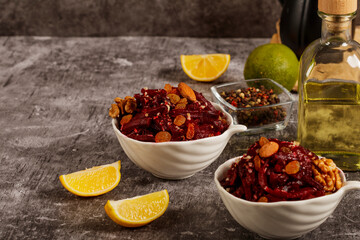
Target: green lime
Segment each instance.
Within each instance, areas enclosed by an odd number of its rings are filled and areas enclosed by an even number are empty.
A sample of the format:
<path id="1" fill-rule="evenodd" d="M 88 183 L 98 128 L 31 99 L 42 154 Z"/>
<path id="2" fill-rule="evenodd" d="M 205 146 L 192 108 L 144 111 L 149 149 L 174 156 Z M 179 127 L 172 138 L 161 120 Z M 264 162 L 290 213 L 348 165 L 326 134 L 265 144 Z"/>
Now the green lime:
<path id="1" fill-rule="evenodd" d="M 246 63 L 245 62 L 244 75 L 245 79 L 269 78 L 277 82 L 283 86 L 290 91 L 294 86 L 298 78 L 298 74 L 299 62 L 294 52 L 290 48 L 285 45 L 281 44 L 272 44 L 268 43 L 270 44 L 265 44 L 258 47 L 253 50 L 248 57 Z"/>

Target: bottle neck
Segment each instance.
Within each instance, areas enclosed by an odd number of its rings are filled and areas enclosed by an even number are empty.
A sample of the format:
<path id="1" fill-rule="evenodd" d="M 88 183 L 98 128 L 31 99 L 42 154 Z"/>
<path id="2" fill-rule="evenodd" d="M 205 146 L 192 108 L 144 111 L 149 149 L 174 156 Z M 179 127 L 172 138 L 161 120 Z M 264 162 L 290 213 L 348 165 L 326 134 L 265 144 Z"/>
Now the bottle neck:
<path id="1" fill-rule="evenodd" d="M 321 42 L 324 43 L 337 41 L 335 42 L 347 42 L 351 40 L 352 38 L 352 19 L 356 16 L 356 12 L 344 15 L 332 15 L 321 12 L 318 12 L 318 14 L 322 19 Z"/>

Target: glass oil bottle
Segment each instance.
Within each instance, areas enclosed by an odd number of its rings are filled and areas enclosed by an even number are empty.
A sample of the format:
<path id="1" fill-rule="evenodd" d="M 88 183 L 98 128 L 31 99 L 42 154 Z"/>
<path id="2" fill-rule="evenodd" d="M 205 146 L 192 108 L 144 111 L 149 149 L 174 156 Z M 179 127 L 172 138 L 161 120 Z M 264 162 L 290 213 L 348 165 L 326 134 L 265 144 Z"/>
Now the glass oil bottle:
<path id="1" fill-rule="evenodd" d="M 360 171 L 360 45 L 351 38 L 352 20 L 356 16 L 357 6 L 357 0 L 318 0 L 318 14 L 322 19 L 322 29 L 321 38 L 310 44 L 305 50 L 300 59 L 299 84 L 298 135 L 298 140 L 301 145 L 321 156 L 333 159 L 338 167 L 343 170 L 354 171 Z"/>

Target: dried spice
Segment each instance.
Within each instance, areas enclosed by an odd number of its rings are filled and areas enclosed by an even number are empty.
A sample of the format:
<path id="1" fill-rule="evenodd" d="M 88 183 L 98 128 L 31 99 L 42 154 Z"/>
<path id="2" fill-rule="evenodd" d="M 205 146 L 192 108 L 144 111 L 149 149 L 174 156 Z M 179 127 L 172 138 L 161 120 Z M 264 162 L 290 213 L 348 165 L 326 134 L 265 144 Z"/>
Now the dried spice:
<path id="1" fill-rule="evenodd" d="M 258 88 L 252 87 L 247 88 L 243 88 L 220 93 L 221 97 L 236 108 L 245 108 L 240 110 L 235 111 L 231 109 L 229 110 L 230 114 L 236 113 L 237 120 L 239 124 L 243 124 L 249 127 L 254 126 L 260 126 L 273 123 L 279 122 L 284 120 L 287 114 L 285 109 L 281 106 L 277 106 L 264 108 L 252 108 L 255 107 L 260 107 L 275 104 L 280 102 L 279 98 L 272 89 L 266 89 L 263 85 Z"/>
<path id="2" fill-rule="evenodd" d="M 256 202 L 266 202 L 287 201 L 302 200 L 322 196 L 326 194 L 334 192 L 340 188 L 342 184 L 336 166 L 331 160 L 320 158 L 315 154 L 294 142 L 281 141 L 277 139 L 268 139 L 269 141 L 262 146 L 263 139 L 254 143 L 242 157 L 232 164 L 221 184 L 227 191 L 237 197 Z M 259 155 L 261 149 L 271 143 L 275 143 L 278 147 L 275 153 L 263 155 Z M 269 149 L 276 149 L 271 147 Z"/>
<path id="3" fill-rule="evenodd" d="M 141 89 L 141 93 L 137 93 L 132 97 L 127 96 L 124 100 L 120 98 L 114 98 L 116 104 L 112 104 L 112 108 L 109 111 L 109 115 L 113 118 L 117 119 L 120 131 L 129 137 L 140 141 L 155 142 L 178 141 L 184 141 L 193 140 L 220 135 L 229 127 L 226 117 L 223 113 L 215 108 L 202 94 L 192 90 L 189 86 L 184 83 L 180 83 L 178 87 L 174 87 L 169 84 L 165 85 L 164 89 L 149 89 L 145 88 Z"/>

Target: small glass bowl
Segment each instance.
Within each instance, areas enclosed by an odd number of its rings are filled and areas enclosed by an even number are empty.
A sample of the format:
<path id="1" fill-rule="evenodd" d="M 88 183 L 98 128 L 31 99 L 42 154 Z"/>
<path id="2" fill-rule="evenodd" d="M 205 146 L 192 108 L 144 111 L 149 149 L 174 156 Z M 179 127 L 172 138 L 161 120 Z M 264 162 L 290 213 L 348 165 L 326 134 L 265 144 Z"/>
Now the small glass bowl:
<path id="1" fill-rule="evenodd" d="M 244 80 L 237 82 L 229 83 L 213 86 L 210 88 L 213 95 L 214 101 L 218 103 L 226 111 L 232 116 L 235 124 L 241 124 L 247 126 L 248 129 L 241 134 L 254 134 L 266 131 L 267 130 L 283 130 L 288 124 L 294 103 L 294 99 L 290 92 L 278 83 L 270 79 L 265 78 L 263 79 L 256 79 Z M 222 97 L 223 93 L 234 91 L 244 88 L 254 87 L 259 89 L 262 85 L 267 90 L 273 89 L 273 94 L 276 94 L 280 101 L 277 103 L 263 106 L 247 107 L 236 107 L 229 103 Z"/>

